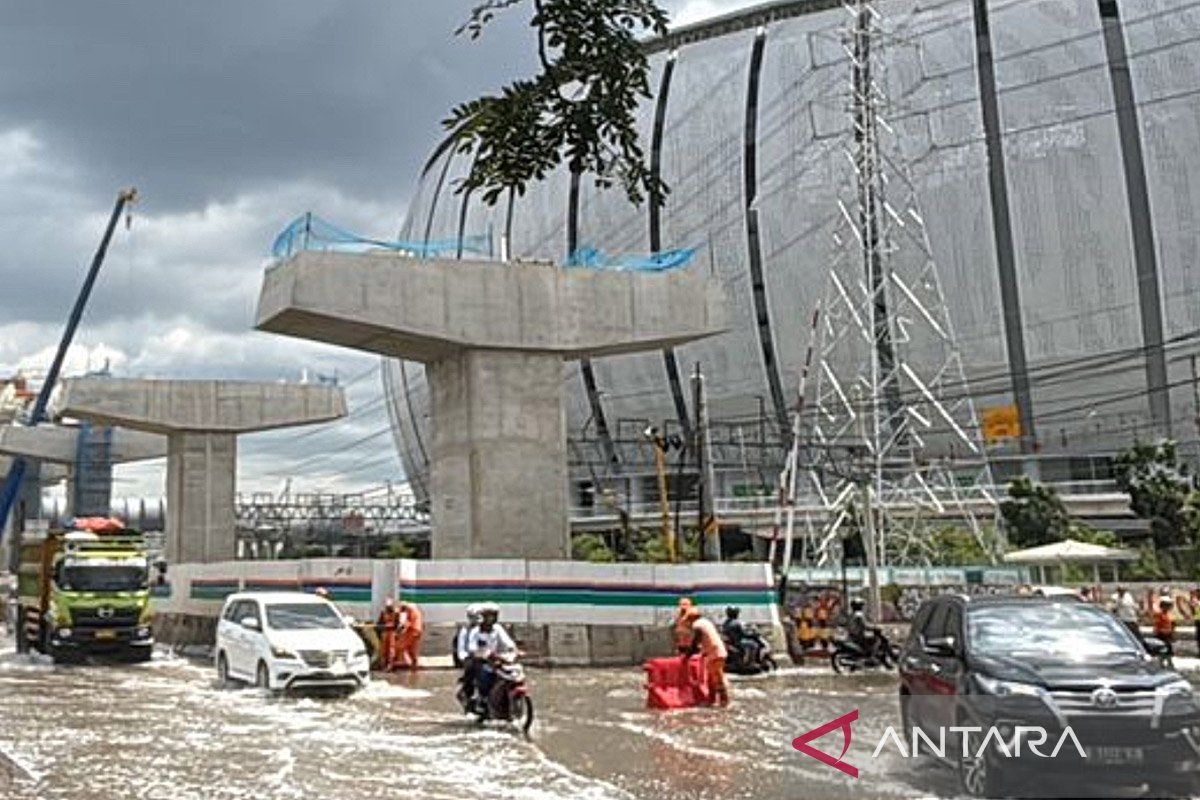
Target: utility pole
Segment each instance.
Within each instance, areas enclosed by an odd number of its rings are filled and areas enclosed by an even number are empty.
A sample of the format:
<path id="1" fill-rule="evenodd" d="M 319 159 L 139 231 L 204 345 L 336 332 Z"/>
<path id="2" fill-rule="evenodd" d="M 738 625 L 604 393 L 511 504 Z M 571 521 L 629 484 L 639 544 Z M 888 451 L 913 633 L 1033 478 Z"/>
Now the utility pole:
<path id="1" fill-rule="evenodd" d="M 701 539 L 703 560 L 718 562 L 722 560 L 718 521 L 714 509 L 715 478 L 712 460 L 704 381 L 699 362 L 696 362 L 692 379 L 696 414 L 695 435 L 697 443 L 696 451 L 698 462 L 698 529 Z"/>
<path id="2" fill-rule="evenodd" d="M 670 563 L 677 563 L 677 550 L 670 517 L 670 507 L 666 459 L 666 452 L 670 442 L 654 427 L 649 427 L 644 431 L 644 435 L 653 448 L 658 486 L 659 500 L 661 516 L 661 532 Z"/>
<path id="3" fill-rule="evenodd" d="M 1198 378 L 1197 359 L 1197 355 L 1193 354 L 1190 357 L 1191 382 L 1193 393 L 1193 405 L 1194 421 L 1197 431 L 1198 438 L 1200 435 L 1200 378 Z M 1200 461 L 1200 446 L 1198 446 L 1198 461 Z"/>

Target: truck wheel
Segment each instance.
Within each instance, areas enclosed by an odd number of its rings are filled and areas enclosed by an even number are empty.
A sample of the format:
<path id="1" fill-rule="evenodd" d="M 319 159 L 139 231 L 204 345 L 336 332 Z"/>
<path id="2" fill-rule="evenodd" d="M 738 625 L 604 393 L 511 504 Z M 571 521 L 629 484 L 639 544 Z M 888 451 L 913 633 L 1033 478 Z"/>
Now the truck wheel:
<path id="1" fill-rule="evenodd" d="M 30 649 L 30 645 L 25 628 L 25 611 L 24 607 L 18 605 L 16 610 L 15 629 L 16 651 L 21 654 L 28 653 Z"/>

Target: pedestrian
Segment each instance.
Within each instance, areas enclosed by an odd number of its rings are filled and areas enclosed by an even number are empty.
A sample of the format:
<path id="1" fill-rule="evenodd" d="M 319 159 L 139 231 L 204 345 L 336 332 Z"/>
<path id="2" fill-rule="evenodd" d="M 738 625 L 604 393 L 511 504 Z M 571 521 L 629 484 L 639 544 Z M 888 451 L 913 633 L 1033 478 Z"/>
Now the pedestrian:
<path id="1" fill-rule="evenodd" d="M 396 647 L 397 633 L 401 620 L 400 612 L 395 606 L 393 599 L 389 597 L 385 601 L 384 606 L 377 620 L 377 628 L 381 632 L 380 667 L 383 671 L 392 671 L 396 663 Z"/>
<path id="2" fill-rule="evenodd" d="M 691 645 L 693 637 L 690 613 L 694 607 L 690 598 L 684 597 L 679 599 L 676 618 L 673 624 L 673 637 L 677 652 L 682 653 L 687 652 Z"/>
<path id="3" fill-rule="evenodd" d="M 400 634 L 398 648 L 400 665 L 411 670 L 418 669 L 420 646 L 423 635 L 423 615 L 419 608 L 411 602 L 402 601 L 397 605 L 402 617 L 402 630 Z"/>
<path id="4" fill-rule="evenodd" d="M 1172 608 L 1173 602 L 1169 596 L 1164 595 L 1159 598 L 1158 607 L 1153 616 L 1153 624 L 1154 636 L 1166 643 L 1166 660 L 1169 662 L 1173 661 L 1175 632 L 1175 620 Z"/>
<path id="5" fill-rule="evenodd" d="M 730 702 L 729 684 L 725 671 L 725 664 L 728 653 L 719 631 L 714 623 L 701 615 L 699 609 L 692 607 L 687 612 L 692 632 L 692 640 L 689 647 L 689 654 L 700 652 L 703 658 L 707 683 L 710 691 L 713 703 L 722 706 L 728 706 Z"/>
<path id="6" fill-rule="evenodd" d="M 1124 586 L 1118 585 L 1111 601 L 1112 611 L 1117 617 L 1133 634 L 1138 641 L 1142 639 L 1139 622 L 1137 602 Z"/>

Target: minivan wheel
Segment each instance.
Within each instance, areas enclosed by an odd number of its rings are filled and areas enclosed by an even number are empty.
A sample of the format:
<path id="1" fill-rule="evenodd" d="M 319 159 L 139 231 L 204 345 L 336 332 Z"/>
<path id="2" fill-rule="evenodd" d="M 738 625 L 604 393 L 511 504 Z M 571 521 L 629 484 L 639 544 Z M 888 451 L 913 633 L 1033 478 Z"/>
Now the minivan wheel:
<path id="1" fill-rule="evenodd" d="M 264 661 L 259 661 L 256 672 L 256 687 L 261 689 L 270 690 L 270 678 L 267 666 Z"/>
<path id="2" fill-rule="evenodd" d="M 232 688 L 237 682 L 230 676 L 227 656 L 223 650 L 218 654 L 217 663 L 217 668 L 219 688 Z"/>

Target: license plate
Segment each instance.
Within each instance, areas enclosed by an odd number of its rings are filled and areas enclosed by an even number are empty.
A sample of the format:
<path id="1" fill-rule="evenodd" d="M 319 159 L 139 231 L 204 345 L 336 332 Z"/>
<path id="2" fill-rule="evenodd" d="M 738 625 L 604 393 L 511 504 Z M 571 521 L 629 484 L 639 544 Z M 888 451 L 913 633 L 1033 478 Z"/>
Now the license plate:
<path id="1" fill-rule="evenodd" d="M 1103 747 L 1091 747 L 1085 748 L 1088 761 L 1097 764 L 1113 766 L 1114 765 L 1138 765 L 1144 762 L 1144 749 L 1136 747 L 1121 747 L 1105 746 Z"/>
<path id="2" fill-rule="evenodd" d="M 111 629 L 101 629 L 94 632 L 94 638 L 98 640 L 111 640 L 116 639 L 116 631 Z"/>

